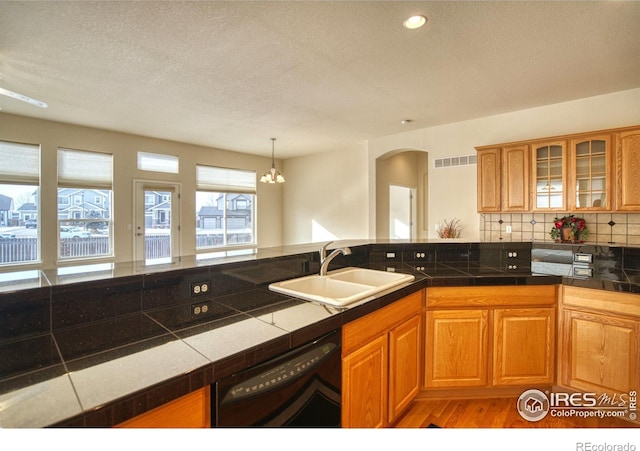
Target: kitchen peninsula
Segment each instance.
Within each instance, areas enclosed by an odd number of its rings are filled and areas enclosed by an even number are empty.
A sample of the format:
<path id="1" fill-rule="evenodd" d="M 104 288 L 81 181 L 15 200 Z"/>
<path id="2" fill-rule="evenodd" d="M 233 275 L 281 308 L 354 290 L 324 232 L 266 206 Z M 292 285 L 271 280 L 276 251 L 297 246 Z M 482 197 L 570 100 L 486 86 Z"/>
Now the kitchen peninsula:
<path id="1" fill-rule="evenodd" d="M 633 248 L 607 248 L 600 246 L 576 246 L 600 256 L 592 278 L 577 278 L 531 272 L 532 243 L 505 243 L 340 241 L 339 246 L 350 246 L 352 255 L 335 257 L 329 271 L 348 265 L 413 274 L 415 280 L 341 309 L 286 296 L 267 290 L 270 283 L 315 273 L 319 271 L 318 244 L 259 250 L 250 256 L 212 260 L 180 259 L 166 265 L 150 266 L 135 264 L 98 265 L 47 271 L 23 271 L 0 275 L 0 427 L 99 427 L 119 425 L 161 406 L 197 393 L 204 412 L 201 426 L 208 426 L 209 387 L 220 379 L 293 349 L 322 335 L 364 318 L 418 292 L 426 292 L 426 302 L 419 306 L 421 312 L 431 313 L 429 289 L 448 290 L 494 287 L 565 287 L 628 296 L 622 320 L 632 333 L 626 337 L 637 346 L 638 314 L 635 293 L 640 292 L 640 278 L 632 277 L 640 266 L 640 252 Z M 552 298 L 545 311 L 567 314 Z M 592 306 L 577 305 L 573 294 L 572 312 L 586 309 L 593 317 Z M 194 296 L 193 285 L 205 283 L 211 288 Z M 638 366 L 636 354 L 630 370 L 634 376 Z M 429 384 L 421 383 L 420 390 L 429 389 Z M 500 317 L 491 309 L 494 322 Z M 599 308 L 608 309 L 616 300 Z"/>

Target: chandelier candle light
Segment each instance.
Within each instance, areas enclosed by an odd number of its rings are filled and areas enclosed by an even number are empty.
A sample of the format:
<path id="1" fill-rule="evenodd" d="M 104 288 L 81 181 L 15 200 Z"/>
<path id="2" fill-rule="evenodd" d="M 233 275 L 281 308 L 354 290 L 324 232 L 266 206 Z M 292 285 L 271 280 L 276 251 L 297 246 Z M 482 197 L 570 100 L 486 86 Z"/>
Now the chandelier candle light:
<path id="1" fill-rule="evenodd" d="M 271 169 L 263 174 L 259 182 L 266 183 L 283 183 L 286 181 L 282 175 L 275 167 L 274 150 L 274 146 L 276 138 L 271 138 L 272 144 L 272 164 Z"/>

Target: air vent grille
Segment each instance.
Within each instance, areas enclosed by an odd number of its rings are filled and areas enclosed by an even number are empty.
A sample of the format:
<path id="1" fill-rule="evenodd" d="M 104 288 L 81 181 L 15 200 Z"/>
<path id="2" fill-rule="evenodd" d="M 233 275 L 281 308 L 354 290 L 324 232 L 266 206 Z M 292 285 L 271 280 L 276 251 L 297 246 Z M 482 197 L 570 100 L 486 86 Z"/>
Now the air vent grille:
<path id="1" fill-rule="evenodd" d="M 437 168 L 453 167 L 458 166 L 472 165 L 477 163 L 477 155 L 464 155 L 462 156 L 458 156 L 436 159 L 434 161 L 434 167 Z"/>

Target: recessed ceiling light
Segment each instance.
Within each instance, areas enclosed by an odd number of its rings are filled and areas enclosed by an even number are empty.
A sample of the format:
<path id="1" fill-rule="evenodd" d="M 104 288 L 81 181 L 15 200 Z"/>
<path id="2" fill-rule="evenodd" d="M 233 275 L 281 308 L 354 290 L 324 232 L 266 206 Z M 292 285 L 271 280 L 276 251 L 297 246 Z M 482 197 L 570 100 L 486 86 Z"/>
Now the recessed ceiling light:
<path id="1" fill-rule="evenodd" d="M 421 27 L 425 25 L 427 21 L 426 17 L 422 15 L 415 15 L 410 17 L 403 22 L 404 27 L 408 29 L 416 29 Z"/>

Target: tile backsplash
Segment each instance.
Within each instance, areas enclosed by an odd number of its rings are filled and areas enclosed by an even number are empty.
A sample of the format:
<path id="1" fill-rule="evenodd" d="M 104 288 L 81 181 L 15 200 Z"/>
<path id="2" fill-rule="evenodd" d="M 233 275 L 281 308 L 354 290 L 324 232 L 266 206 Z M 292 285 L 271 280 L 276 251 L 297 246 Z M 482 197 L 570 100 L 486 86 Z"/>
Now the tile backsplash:
<path id="1" fill-rule="evenodd" d="M 490 213 L 480 215 L 480 238 L 484 241 L 524 241 L 553 242 L 550 233 L 556 218 L 570 214 L 561 212 L 552 213 Z M 640 246 L 640 213 L 574 213 L 576 217 L 581 217 L 586 221 L 589 235 L 585 242 L 604 245 L 629 246 Z M 507 226 L 511 226 L 511 233 L 506 233 Z"/>

